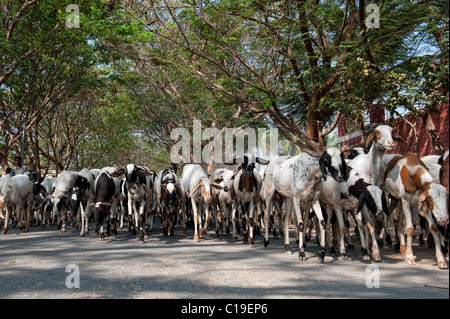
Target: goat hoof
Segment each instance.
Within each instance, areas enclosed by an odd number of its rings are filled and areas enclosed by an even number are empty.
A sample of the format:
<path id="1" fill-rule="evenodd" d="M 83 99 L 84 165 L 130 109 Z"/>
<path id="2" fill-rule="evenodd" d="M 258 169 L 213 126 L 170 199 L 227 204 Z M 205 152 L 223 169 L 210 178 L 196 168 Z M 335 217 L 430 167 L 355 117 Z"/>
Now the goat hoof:
<path id="1" fill-rule="evenodd" d="M 337 258 L 342 261 L 344 260 L 348 260 L 348 258 L 347 254 L 343 253 Z"/>
<path id="2" fill-rule="evenodd" d="M 365 260 L 370 260 L 370 255 L 369 257 L 367 249 L 363 248 L 361 248 L 362 255 L 362 259 Z"/>
<path id="3" fill-rule="evenodd" d="M 386 245 L 388 248 L 392 248 L 392 240 L 389 234 L 387 235 L 386 236 Z"/>
<path id="4" fill-rule="evenodd" d="M 273 231 L 273 237 L 274 239 L 278 239 L 278 235 L 275 229 Z"/>
<path id="5" fill-rule="evenodd" d="M 264 238 L 264 247 L 267 247 L 269 245 L 269 241 Z"/>
<path id="6" fill-rule="evenodd" d="M 379 255 L 373 255 L 372 258 L 375 262 L 381 262 L 382 260 L 381 261 L 381 256 Z"/>
<path id="7" fill-rule="evenodd" d="M 440 269 L 448 269 L 448 265 L 447 265 L 446 261 L 439 261 L 438 264 Z"/>
<path id="8" fill-rule="evenodd" d="M 377 238 L 377 244 L 379 248 L 383 247 L 384 246 L 384 242 L 383 239 L 379 238 L 378 240 Z"/>
<path id="9" fill-rule="evenodd" d="M 304 251 L 304 250 L 299 248 L 298 253 L 299 251 L 298 259 L 301 261 L 306 261 L 306 255 Z"/>
<path id="10" fill-rule="evenodd" d="M 432 237 L 430 236 L 428 236 L 427 240 L 428 248 L 430 249 L 434 248 L 434 241 Z"/>
<path id="11" fill-rule="evenodd" d="M 85 232 L 81 232 L 80 235 L 80 237 L 85 237 Z"/>
<path id="12" fill-rule="evenodd" d="M 406 263 L 410 265 L 415 265 L 415 256 L 411 257 L 407 257 L 405 260 Z"/>
<path id="13" fill-rule="evenodd" d="M 326 251 L 324 247 L 319 247 L 318 256 L 320 264 L 321 263 L 323 263 L 324 262 L 325 252 Z"/>
<path id="14" fill-rule="evenodd" d="M 334 247 L 331 247 L 330 250 L 330 255 L 334 257 L 338 254 L 337 253 Z"/>
<path id="15" fill-rule="evenodd" d="M 8 230 L 8 227 L 5 227 L 2 232 L 2 234 L 6 234 Z"/>
<path id="16" fill-rule="evenodd" d="M 289 255 L 293 254 L 293 252 L 289 244 L 285 244 L 284 246 L 285 250 L 285 253 Z"/>
<path id="17" fill-rule="evenodd" d="M 424 246 L 425 244 L 424 237 L 423 239 L 423 234 L 420 234 L 418 241 L 419 242 L 419 246 Z"/>

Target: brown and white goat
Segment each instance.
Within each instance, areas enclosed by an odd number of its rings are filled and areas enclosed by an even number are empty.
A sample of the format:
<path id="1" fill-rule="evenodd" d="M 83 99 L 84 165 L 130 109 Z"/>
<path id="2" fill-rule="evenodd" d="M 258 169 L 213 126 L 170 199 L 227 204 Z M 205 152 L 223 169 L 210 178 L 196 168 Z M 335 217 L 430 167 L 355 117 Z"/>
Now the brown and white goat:
<path id="1" fill-rule="evenodd" d="M 410 152 L 403 156 L 396 156 L 390 162 L 385 172 L 384 179 L 386 189 L 393 198 L 399 203 L 398 230 L 398 234 L 401 246 L 400 250 L 407 264 L 415 264 L 415 258 L 412 251 L 412 238 L 414 231 L 413 224 L 419 214 L 427 219 L 430 231 L 436 244 L 439 243 L 439 238 L 438 229 L 436 224 L 443 226 L 447 225 L 449 220 L 446 188 L 434 181 L 425 164 L 415 154 Z M 440 245 L 435 245 L 436 251 L 436 256 L 439 268 L 448 268 L 448 266 L 442 252 Z M 405 247 L 404 233 L 406 232 L 407 238 Z M 404 220 L 406 229 L 401 227 Z"/>

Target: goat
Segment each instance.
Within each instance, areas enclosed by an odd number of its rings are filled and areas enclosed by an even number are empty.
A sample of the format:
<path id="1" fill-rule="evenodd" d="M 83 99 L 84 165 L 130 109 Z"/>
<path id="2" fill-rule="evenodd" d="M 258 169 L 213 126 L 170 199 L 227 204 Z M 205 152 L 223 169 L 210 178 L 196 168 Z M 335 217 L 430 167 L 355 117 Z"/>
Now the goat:
<path id="1" fill-rule="evenodd" d="M 219 207 L 219 210 L 215 213 L 216 223 L 216 232 L 219 232 L 220 228 L 222 232 L 222 236 L 226 236 L 229 232 L 229 222 L 231 219 L 231 214 L 233 206 L 235 203 L 235 193 L 234 189 L 233 182 L 235 178 L 235 171 L 223 168 L 218 168 L 220 169 L 216 169 L 213 175 L 213 181 L 223 187 L 220 189 L 214 188 L 213 190 L 215 205 L 212 207 Z"/>
<path id="2" fill-rule="evenodd" d="M 93 203 L 95 195 L 95 188 L 94 184 L 95 178 L 93 174 L 87 169 L 82 169 L 77 175 L 73 186 L 69 202 L 70 202 L 71 210 L 73 216 L 76 217 L 79 209 L 80 210 L 81 220 L 81 229 L 80 236 L 83 237 L 89 232 L 89 219 L 91 207 L 89 204 Z"/>
<path id="3" fill-rule="evenodd" d="M 4 184 L 0 192 L 0 214 L 3 215 L 1 212 L 3 207 L 5 207 L 6 215 L 1 217 L 5 219 L 4 227 L 2 233 L 6 234 L 8 230 L 8 224 L 9 218 L 11 215 L 13 205 L 16 210 L 16 216 L 20 229 L 28 230 L 31 222 L 31 210 L 33 199 L 33 184 L 27 175 L 19 174 L 5 180 Z"/>
<path id="4" fill-rule="evenodd" d="M 192 207 L 194 222 L 194 242 L 199 242 L 199 238 L 201 238 L 206 231 L 207 223 L 208 225 L 210 219 L 209 212 L 209 207 L 211 203 L 211 186 L 219 189 L 223 188 L 218 184 L 211 181 L 201 166 L 197 164 L 188 164 L 184 166 L 181 182 L 182 190 L 183 194 L 182 198 L 183 222 L 183 232 L 186 237 L 186 201 L 190 199 Z M 206 217 L 205 228 L 202 228 L 202 221 L 201 214 L 203 210 Z"/>
<path id="5" fill-rule="evenodd" d="M 443 161 L 441 165 L 439 177 L 440 179 L 440 183 L 446 188 L 447 196 L 447 204 L 449 204 L 449 159 L 448 154 L 447 152 L 447 157 Z M 448 224 L 445 231 L 445 238 L 447 242 L 446 248 L 447 250 L 447 261 L 448 259 L 449 247 L 448 243 L 449 239 L 449 233 Z M 448 212 L 448 208 L 447 206 L 447 210 Z"/>
<path id="6" fill-rule="evenodd" d="M 104 220 L 108 215 L 109 211 L 111 210 L 112 215 L 109 222 L 107 220 L 107 233 L 110 233 L 111 224 L 113 233 L 117 234 L 115 227 L 115 220 L 117 212 L 117 207 L 119 203 L 121 190 L 120 185 L 120 179 L 111 176 L 109 172 L 105 170 L 100 172 L 94 183 L 96 189 L 96 193 L 94 202 L 87 205 L 92 208 L 92 212 L 94 216 L 95 229 L 100 233 L 100 238 L 101 242 L 105 239 L 105 235 L 103 227 Z"/>
<path id="7" fill-rule="evenodd" d="M 147 168 L 133 164 L 128 164 L 125 168 L 117 171 L 110 175 L 114 177 L 120 176 L 121 174 L 125 173 L 125 181 L 122 188 L 123 196 L 126 196 L 128 200 L 127 202 L 128 212 L 131 216 L 130 224 L 134 220 L 135 229 L 139 228 L 139 232 L 138 236 L 140 243 L 144 243 L 146 218 L 148 216 L 147 212 L 151 205 L 147 201 L 151 201 L 153 192 L 153 188 L 151 176 L 155 174 Z"/>
<path id="8" fill-rule="evenodd" d="M 406 230 L 407 238 L 405 247 L 404 235 L 405 229 L 398 227 L 398 235 L 401 247 L 400 249 L 401 253 L 405 258 L 406 263 L 411 264 L 415 264 L 415 258 L 412 251 L 412 238 L 414 231 L 413 224 L 417 217 L 417 213 L 426 218 L 428 222 L 429 230 L 433 237 L 435 243 L 440 242 L 436 223 L 441 226 L 446 226 L 449 220 L 447 198 L 447 193 L 445 187 L 437 183 L 433 179 L 423 162 L 415 154 L 410 152 L 403 156 L 396 156 L 390 162 L 385 172 L 384 179 L 384 187 L 394 199 L 395 203 L 399 203 L 399 219 L 404 218 Z M 436 256 L 439 268 L 448 268 L 439 244 L 436 244 Z M 400 226 L 404 223 L 399 221 Z"/>
<path id="9" fill-rule="evenodd" d="M 283 162 L 292 157 L 280 156 L 272 156 L 269 165 L 265 168 L 264 178 L 260 194 L 260 196 L 264 202 L 264 223 L 265 227 L 264 244 L 266 248 L 269 244 L 269 231 L 270 219 L 272 215 L 273 207 L 278 211 L 279 216 L 282 216 L 281 205 L 283 199 L 280 195 L 276 193 L 273 182 L 274 173 Z M 280 224 L 280 232 L 283 234 L 282 226 Z M 274 238 L 276 238 L 276 232 L 273 233 Z M 281 224 L 283 218 L 279 218 Z M 289 248 L 289 254 L 291 251 Z M 275 232 L 275 226 L 274 229 Z"/>
<path id="10" fill-rule="evenodd" d="M 320 156 L 311 156 L 305 153 L 295 156 L 284 161 L 275 169 L 271 168 L 272 160 L 266 170 L 266 177 L 273 172 L 273 186 L 265 195 L 266 200 L 272 200 L 275 193 L 276 192 L 286 199 L 286 213 L 289 214 L 293 205 L 298 225 L 299 246 L 298 253 L 299 260 L 306 260 L 304 245 L 304 220 L 307 221 L 311 207 L 312 207 L 319 221 L 319 225 L 321 232 L 320 246 L 318 255 L 320 262 L 323 262 L 325 251 L 325 222 L 322 213 L 319 201 L 319 197 L 323 186 L 323 181 L 327 181 L 327 175 L 340 182 L 346 175 L 346 164 L 343 154 L 338 150 L 333 148 L 329 148 Z M 289 243 L 289 219 L 287 214 L 284 220 L 285 249 L 288 253 L 292 252 Z M 269 212 L 266 210 L 265 219 L 265 224 L 268 225 L 268 218 Z M 268 232 L 266 229 L 266 241 L 268 241 Z M 306 220 L 302 217 L 305 213 Z"/>
<path id="11" fill-rule="evenodd" d="M 41 185 L 45 190 L 46 195 L 42 200 L 41 206 L 43 206 L 43 212 L 42 227 L 48 226 L 51 224 L 51 220 L 50 215 L 53 210 L 53 204 L 51 200 L 48 196 L 53 194 L 54 190 L 55 190 L 54 185 L 58 178 L 56 177 L 52 177 L 54 178 L 45 178 Z"/>
<path id="12" fill-rule="evenodd" d="M 370 249 L 372 257 L 375 261 L 381 261 L 381 258 L 376 237 L 375 230 L 376 220 L 382 221 L 384 217 L 384 214 L 389 215 L 385 193 L 378 187 L 373 185 L 368 185 L 359 197 L 357 212 L 357 214 L 362 211 L 362 218 L 364 218 L 364 222 L 363 222 L 367 229 L 363 232 L 361 228 L 360 229 L 361 250 L 363 255 L 363 259 L 368 259 L 368 244 L 369 240 L 368 236 L 370 232 L 372 242 L 371 249 Z"/>
<path id="13" fill-rule="evenodd" d="M 59 175 L 57 180 L 54 185 L 54 190 L 52 194 L 47 196 L 44 200 L 50 199 L 54 208 L 52 212 L 53 216 L 58 218 L 58 222 L 57 226 L 61 229 L 61 232 L 65 232 L 65 225 L 66 215 L 68 207 L 68 198 L 70 197 L 78 175 L 78 173 L 73 171 L 63 170 Z"/>
<path id="14" fill-rule="evenodd" d="M 44 213 L 42 205 L 43 200 L 48 194 L 46 190 L 42 185 L 44 178 L 40 176 L 37 172 L 32 172 L 29 176 L 33 184 L 33 202 L 31 210 L 34 216 L 34 226 L 38 225 L 40 220 L 43 220 L 44 216 Z"/>
<path id="15" fill-rule="evenodd" d="M 168 168 L 160 172 L 155 182 L 156 199 L 156 203 L 161 212 L 163 224 L 163 235 L 174 235 L 174 228 L 179 206 L 182 201 L 181 198 L 182 194 L 180 184 L 174 170 Z"/>
<path id="16" fill-rule="evenodd" d="M 239 205 L 242 205 L 244 212 L 244 216 L 242 222 L 244 228 L 245 228 L 243 241 L 245 243 L 248 239 L 248 243 L 253 247 L 255 246 L 254 239 L 254 216 L 256 205 L 259 205 L 260 197 L 260 193 L 262 186 L 262 178 L 258 171 L 256 170 L 254 161 L 249 161 L 248 157 L 244 155 L 244 161 L 240 166 L 240 170 L 234 179 L 233 186 L 236 196 L 236 200 Z M 234 205 L 232 211 L 233 237 L 236 238 L 236 219 L 237 205 Z M 249 208 L 246 208 L 248 204 Z"/>
<path id="17" fill-rule="evenodd" d="M 442 184 L 440 180 L 440 169 L 443 161 L 448 155 L 448 150 L 442 156 L 436 155 L 429 155 L 421 157 L 420 159 L 425 165 L 428 171 L 432 177 L 435 182 Z M 423 232 L 427 233 L 426 226 L 426 219 L 422 216 L 419 215 L 420 234 L 419 237 L 419 245 L 425 245 L 424 236 Z M 399 154 L 386 154 L 382 156 L 381 171 L 383 175 L 389 163 L 394 157 L 403 155 Z M 430 248 L 432 247 L 433 241 L 431 237 L 428 237 L 427 241 Z M 396 246 L 400 245 L 397 242 Z"/>
<path id="18" fill-rule="evenodd" d="M 366 183 L 380 187 L 383 181 L 384 171 L 383 160 L 384 152 L 393 150 L 396 142 L 406 144 L 405 140 L 399 135 L 393 132 L 393 128 L 387 125 L 378 125 L 368 136 L 366 140 L 366 149 L 369 148 L 368 154 L 361 154 L 346 163 L 356 171 L 357 171 Z M 389 246 L 390 244 L 390 236 L 388 236 L 388 218 L 384 218 L 384 223 L 379 236 L 383 239 L 385 231 L 387 236 L 386 240 Z"/>
<path id="19" fill-rule="evenodd" d="M 367 154 L 360 154 L 346 164 L 354 168 L 364 180 L 366 182 L 373 185 L 381 186 L 383 175 L 382 167 L 381 164 L 383 155 L 387 149 L 389 151 L 394 148 L 396 142 L 406 143 L 402 137 L 397 134 L 392 132 L 393 128 L 387 125 L 379 125 L 374 130 L 367 138 L 366 143 L 366 148 L 370 147 L 370 148 Z"/>

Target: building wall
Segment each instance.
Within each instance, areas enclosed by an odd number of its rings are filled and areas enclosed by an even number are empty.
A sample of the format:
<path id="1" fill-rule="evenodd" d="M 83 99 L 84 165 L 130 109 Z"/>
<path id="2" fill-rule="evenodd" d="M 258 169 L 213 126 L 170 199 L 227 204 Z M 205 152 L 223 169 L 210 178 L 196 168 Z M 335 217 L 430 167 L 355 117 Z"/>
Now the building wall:
<path id="1" fill-rule="evenodd" d="M 393 151 L 386 152 L 386 153 L 399 154 L 405 154 L 411 151 L 417 153 L 419 157 L 435 154 L 431 140 L 425 126 L 425 120 L 409 114 L 406 119 L 413 124 L 417 132 L 417 142 L 412 126 L 402 119 L 399 119 L 395 124 L 396 128 L 394 132 L 400 135 L 408 144 L 397 143 Z M 437 108 L 439 112 L 431 114 L 436 130 L 438 136 L 445 150 L 449 150 L 449 104 L 447 103 L 441 105 Z M 384 110 L 380 105 L 374 108 L 369 110 L 371 124 L 384 123 Z M 360 136 L 340 144 L 340 146 L 358 144 L 362 142 L 362 137 Z M 342 136 L 348 133 L 345 129 L 345 123 L 340 123 L 338 127 L 338 135 Z"/>

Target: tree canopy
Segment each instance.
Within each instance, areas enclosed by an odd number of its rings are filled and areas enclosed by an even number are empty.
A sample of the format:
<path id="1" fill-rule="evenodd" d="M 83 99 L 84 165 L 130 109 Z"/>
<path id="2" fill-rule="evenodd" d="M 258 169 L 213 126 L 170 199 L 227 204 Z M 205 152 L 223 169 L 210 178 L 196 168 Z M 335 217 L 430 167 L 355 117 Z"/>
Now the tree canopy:
<path id="1" fill-rule="evenodd" d="M 424 116 L 434 111 L 436 105 L 448 101 L 448 40 L 449 36 L 448 1 L 291 0 L 287 1 L 244 0 L 148 0 L 111 0 L 79 1 L 79 25 L 73 27 L 75 12 L 69 9 L 72 1 L 54 0 L 1 1 L 0 51 L 0 162 L 3 167 L 10 165 L 12 155 L 20 153 L 24 122 L 27 130 L 26 161 L 40 172 L 117 165 L 135 162 L 157 169 L 166 165 L 174 142 L 169 137 L 174 128 L 192 128 L 194 120 L 201 120 L 202 127 L 213 127 L 222 131 L 228 127 L 277 128 L 281 135 L 294 146 L 311 154 L 318 154 L 324 150 L 339 121 L 359 126 L 373 104 L 384 104 L 391 118 L 402 116 L 406 110 Z"/>

